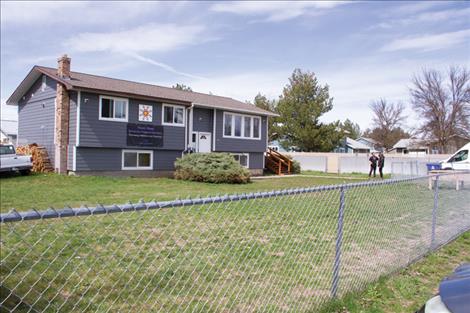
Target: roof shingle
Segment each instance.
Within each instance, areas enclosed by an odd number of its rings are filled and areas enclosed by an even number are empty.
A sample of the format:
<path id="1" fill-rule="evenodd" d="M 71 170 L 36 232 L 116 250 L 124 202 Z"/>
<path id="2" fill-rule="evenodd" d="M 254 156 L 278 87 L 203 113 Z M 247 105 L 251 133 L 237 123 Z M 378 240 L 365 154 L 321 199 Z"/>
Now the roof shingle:
<path id="1" fill-rule="evenodd" d="M 88 89 L 126 94 L 177 101 L 211 108 L 217 108 L 236 111 L 271 116 L 277 116 L 277 114 L 259 108 L 251 104 L 239 101 L 231 98 L 207 94 L 196 92 L 184 91 L 173 88 L 112 78 L 76 72 L 71 72 L 71 79 L 62 79 L 57 76 L 57 69 L 40 66 L 36 66 L 35 69 L 61 82 L 69 89 Z"/>

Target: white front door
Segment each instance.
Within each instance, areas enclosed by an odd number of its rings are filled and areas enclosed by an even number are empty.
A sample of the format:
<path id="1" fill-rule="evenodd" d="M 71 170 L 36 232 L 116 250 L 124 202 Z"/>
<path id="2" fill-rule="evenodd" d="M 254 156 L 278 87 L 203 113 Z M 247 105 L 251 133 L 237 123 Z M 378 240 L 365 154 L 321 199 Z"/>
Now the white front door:
<path id="1" fill-rule="evenodd" d="M 203 132 L 198 132 L 197 152 L 205 153 L 210 152 L 211 152 L 211 133 Z"/>

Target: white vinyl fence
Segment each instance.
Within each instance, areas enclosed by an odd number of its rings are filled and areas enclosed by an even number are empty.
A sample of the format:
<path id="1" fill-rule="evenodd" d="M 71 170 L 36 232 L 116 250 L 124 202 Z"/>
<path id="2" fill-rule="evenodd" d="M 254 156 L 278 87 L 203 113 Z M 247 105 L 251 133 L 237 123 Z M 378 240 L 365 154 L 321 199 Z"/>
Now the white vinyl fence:
<path id="1" fill-rule="evenodd" d="M 369 173 L 369 154 L 351 154 L 329 153 L 292 153 L 292 158 L 300 163 L 302 170 L 310 170 L 334 173 Z M 412 156 L 406 156 L 393 154 L 389 154 L 385 156 L 384 173 L 391 174 L 394 176 L 414 176 L 425 175 L 427 171 L 426 163 L 435 163 L 447 158 L 447 155 L 434 155 Z"/>

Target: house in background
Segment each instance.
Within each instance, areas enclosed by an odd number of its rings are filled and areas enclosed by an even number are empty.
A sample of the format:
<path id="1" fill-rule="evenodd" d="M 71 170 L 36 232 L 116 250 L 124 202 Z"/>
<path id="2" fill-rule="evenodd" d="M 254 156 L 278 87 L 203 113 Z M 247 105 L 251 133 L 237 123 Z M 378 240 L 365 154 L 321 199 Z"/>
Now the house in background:
<path id="1" fill-rule="evenodd" d="M 269 141 L 268 148 L 275 150 L 273 151 L 282 152 L 282 153 L 289 152 L 285 149 L 284 149 L 278 140 L 274 140 L 270 142 Z"/>
<path id="2" fill-rule="evenodd" d="M 390 153 L 401 154 L 420 155 L 424 155 L 429 153 L 429 149 L 427 145 L 421 140 L 414 138 L 410 138 L 406 139 L 401 139 L 387 152 Z"/>
<path id="3" fill-rule="evenodd" d="M 361 137 L 356 140 L 356 141 L 361 143 L 369 147 L 370 148 L 370 152 L 383 152 L 384 150 L 384 148 L 379 145 L 378 142 L 370 138 L 366 137 Z"/>
<path id="4" fill-rule="evenodd" d="M 348 137 L 345 137 L 337 148 L 335 148 L 333 152 L 340 153 L 370 153 L 371 151 L 370 147 L 360 142 Z"/>
<path id="5" fill-rule="evenodd" d="M 18 144 L 36 143 L 45 147 L 56 171 L 61 173 L 162 176 L 172 175 L 175 161 L 189 147 L 198 152 L 229 152 L 244 166 L 250 169 L 253 174 L 262 174 L 265 166 L 264 152 L 267 148 L 267 119 L 276 114 L 230 98 L 99 76 L 70 71 L 70 59 L 65 55 L 58 60 L 58 69 L 39 66 L 34 66 L 7 101 L 7 105 L 18 105 Z"/>
<path id="6" fill-rule="evenodd" d="M 18 127 L 17 129 L 18 122 L 14 120 L 1 120 L 0 123 L 0 143 L 9 143 L 15 145 L 17 144 L 17 137 Z"/>

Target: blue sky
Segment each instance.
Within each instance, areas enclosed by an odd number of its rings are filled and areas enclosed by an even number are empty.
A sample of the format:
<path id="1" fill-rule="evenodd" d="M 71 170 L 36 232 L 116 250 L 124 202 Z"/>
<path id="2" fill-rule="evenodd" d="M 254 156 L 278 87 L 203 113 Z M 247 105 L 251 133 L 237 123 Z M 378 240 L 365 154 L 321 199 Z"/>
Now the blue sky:
<path id="1" fill-rule="evenodd" d="M 251 102 L 258 92 L 277 99 L 295 67 L 314 72 L 322 84 L 330 85 L 330 94 L 334 99 L 334 109 L 323 117 L 324 121 L 352 119 L 364 129 L 371 124 L 370 102 L 381 97 L 391 101 L 402 101 L 408 108 L 408 126 L 417 126 L 409 104 L 410 77 L 424 68 L 446 69 L 451 65 L 470 66 L 470 2 L 431 1 L 425 2 L 401 1 L 303 2 L 83 2 L 1 2 L 1 85 L 2 119 L 15 117 L 13 110 L 2 105 L 34 64 L 56 67 L 56 58 L 66 52 L 72 59 L 72 70 L 168 86 L 183 82 L 199 92 L 209 92 Z"/>

